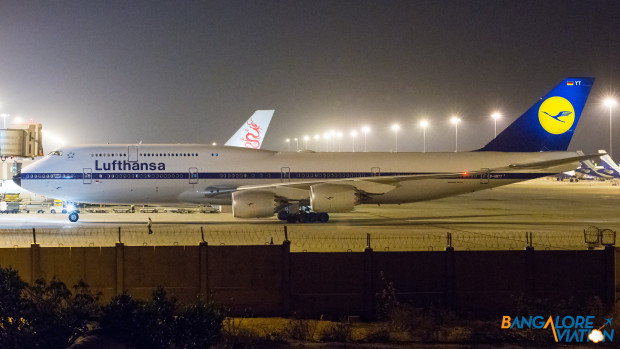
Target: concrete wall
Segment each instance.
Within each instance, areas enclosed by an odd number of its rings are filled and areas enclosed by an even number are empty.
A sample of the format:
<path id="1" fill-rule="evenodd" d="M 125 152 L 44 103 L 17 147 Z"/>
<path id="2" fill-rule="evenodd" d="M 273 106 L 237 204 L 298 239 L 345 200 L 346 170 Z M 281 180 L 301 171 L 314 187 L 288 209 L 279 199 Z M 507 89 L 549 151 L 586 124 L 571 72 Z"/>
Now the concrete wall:
<path id="1" fill-rule="evenodd" d="M 573 297 L 577 300 L 597 296 L 610 305 L 614 303 L 616 286 L 615 249 L 587 251 L 466 251 L 408 252 L 373 252 L 370 248 L 363 252 L 329 253 L 290 253 L 290 242 L 286 241 L 281 245 L 247 246 L 208 246 L 205 242 L 195 246 L 125 246 L 119 243 L 114 247 L 41 247 L 0 249 L 0 266 L 17 269 L 24 280 L 31 283 L 39 277 L 60 279 L 70 287 L 80 279 L 85 280 L 95 292 L 103 292 L 102 302 L 106 302 L 114 295 L 126 290 L 135 297 L 147 299 L 157 286 L 163 286 L 182 303 L 192 302 L 200 295 L 209 295 L 233 314 L 256 316 L 288 316 L 293 314 L 306 317 L 356 315 L 372 318 L 382 293 L 391 283 L 399 301 L 411 303 L 418 307 L 433 305 L 479 314 L 505 314 L 523 304 L 520 298 L 556 301 Z"/>

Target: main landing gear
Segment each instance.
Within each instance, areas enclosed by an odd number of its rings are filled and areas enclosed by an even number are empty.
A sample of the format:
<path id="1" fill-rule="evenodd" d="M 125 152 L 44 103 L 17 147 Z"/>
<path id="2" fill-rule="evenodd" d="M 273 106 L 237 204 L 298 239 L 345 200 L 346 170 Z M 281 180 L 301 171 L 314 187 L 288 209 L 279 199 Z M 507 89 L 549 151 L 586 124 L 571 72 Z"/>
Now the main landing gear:
<path id="1" fill-rule="evenodd" d="M 303 208 L 298 211 L 291 213 L 286 209 L 284 209 L 278 212 L 278 219 L 292 223 L 300 222 L 301 223 L 314 223 L 316 222 L 325 223 L 329 221 L 329 214 L 324 212 L 314 212 L 308 209 L 303 209 Z"/>

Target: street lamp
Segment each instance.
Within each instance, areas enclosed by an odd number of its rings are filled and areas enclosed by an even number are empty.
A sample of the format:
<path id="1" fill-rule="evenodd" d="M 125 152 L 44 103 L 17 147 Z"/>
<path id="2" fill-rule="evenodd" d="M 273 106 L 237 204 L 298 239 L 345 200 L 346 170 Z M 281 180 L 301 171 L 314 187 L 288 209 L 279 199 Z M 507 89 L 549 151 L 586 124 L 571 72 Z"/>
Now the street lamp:
<path id="1" fill-rule="evenodd" d="M 307 136 L 304 136 L 303 138 L 305 142 L 305 150 L 308 150 L 308 144 L 309 136 L 305 135 Z"/>
<path id="2" fill-rule="evenodd" d="M 455 125 L 455 152 L 458 152 L 458 123 L 460 122 L 460 118 L 456 116 L 452 116 L 451 118 L 451 122 Z"/>
<path id="3" fill-rule="evenodd" d="M 610 158 L 612 155 L 612 107 L 616 104 L 616 100 L 610 97 L 609 97 L 604 100 L 604 105 L 608 107 L 609 108 L 609 112 L 610 128 L 609 132 L 610 138 L 609 136 L 610 141 L 609 152 Z"/>
<path id="4" fill-rule="evenodd" d="M 397 134 L 400 128 L 401 127 L 397 124 L 393 124 L 391 127 L 392 131 L 394 131 L 395 139 L 395 152 L 397 152 Z"/>
<path id="5" fill-rule="evenodd" d="M 361 129 L 364 135 L 364 152 L 368 151 L 367 150 L 367 135 L 370 130 L 371 129 L 367 126 L 363 126 Z"/>
<path id="6" fill-rule="evenodd" d="M 497 134 L 497 119 L 501 117 L 501 114 L 498 112 L 496 112 L 491 115 L 491 116 L 494 120 L 494 127 L 495 131 L 494 134 L 494 138 L 496 138 Z"/>
<path id="7" fill-rule="evenodd" d="M 316 134 L 315 134 L 314 138 L 315 142 L 316 151 L 319 151 L 319 143 L 320 135 Z"/>
<path id="8" fill-rule="evenodd" d="M 7 129 L 6 120 L 6 118 L 10 116 L 10 114 L 4 113 L 0 114 L 0 117 L 1 115 L 4 119 L 4 127 L 2 128 Z"/>
<path id="9" fill-rule="evenodd" d="M 325 139 L 326 143 L 326 152 L 329 152 L 329 142 L 330 134 L 326 132 L 325 134 L 324 132 L 323 138 Z"/>
<path id="10" fill-rule="evenodd" d="M 350 133 L 351 138 L 352 136 L 352 151 L 355 152 L 355 139 L 357 135 L 357 131 L 353 130 Z"/>
<path id="11" fill-rule="evenodd" d="M 287 144 L 287 151 L 291 152 L 290 151 L 290 140 L 288 137 L 285 141 Z"/>
<path id="12" fill-rule="evenodd" d="M 426 150 L 425 143 L 425 137 L 426 129 L 429 124 L 427 120 L 422 120 L 420 123 L 420 125 L 423 129 L 423 152 L 427 151 Z"/>

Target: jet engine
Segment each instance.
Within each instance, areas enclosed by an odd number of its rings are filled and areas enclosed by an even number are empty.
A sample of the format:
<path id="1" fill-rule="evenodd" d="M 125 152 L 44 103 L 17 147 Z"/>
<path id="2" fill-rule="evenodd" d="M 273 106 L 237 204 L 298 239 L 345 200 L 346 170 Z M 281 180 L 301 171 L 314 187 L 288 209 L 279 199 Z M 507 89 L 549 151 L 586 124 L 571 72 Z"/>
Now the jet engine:
<path id="1" fill-rule="evenodd" d="M 234 217 L 243 218 L 260 218 L 273 216 L 279 205 L 279 200 L 277 200 L 275 194 L 271 192 L 259 191 L 241 191 L 232 193 L 232 208 Z"/>
<path id="2" fill-rule="evenodd" d="M 354 188 L 348 185 L 324 183 L 311 186 L 310 201 L 312 210 L 316 212 L 347 212 L 352 211 L 355 205 L 359 204 L 359 198 Z"/>

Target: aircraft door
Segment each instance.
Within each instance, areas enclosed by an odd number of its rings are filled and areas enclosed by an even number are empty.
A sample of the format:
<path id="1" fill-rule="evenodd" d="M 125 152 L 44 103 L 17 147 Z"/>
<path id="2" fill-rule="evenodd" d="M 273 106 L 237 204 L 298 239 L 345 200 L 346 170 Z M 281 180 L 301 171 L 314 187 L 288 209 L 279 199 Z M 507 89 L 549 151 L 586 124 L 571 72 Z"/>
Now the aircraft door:
<path id="1" fill-rule="evenodd" d="M 138 160 L 138 146 L 135 146 L 131 145 L 133 146 L 128 146 L 128 161 L 131 162 L 137 162 Z"/>
<path id="2" fill-rule="evenodd" d="M 371 175 L 372 177 L 379 176 L 380 176 L 380 168 L 378 167 L 372 167 L 371 170 Z"/>
<path id="3" fill-rule="evenodd" d="M 281 182 L 290 182 L 290 168 L 288 167 L 282 167 L 281 170 Z"/>
<path id="4" fill-rule="evenodd" d="M 198 182 L 198 169 L 194 167 L 190 167 L 192 168 L 189 168 L 189 184 L 197 184 Z"/>
<path id="5" fill-rule="evenodd" d="M 489 170 L 488 168 L 482 168 L 481 171 L 480 184 L 489 184 L 490 175 Z"/>
<path id="6" fill-rule="evenodd" d="M 83 184 L 91 184 L 92 182 L 92 169 L 90 168 L 83 168 Z"/>

